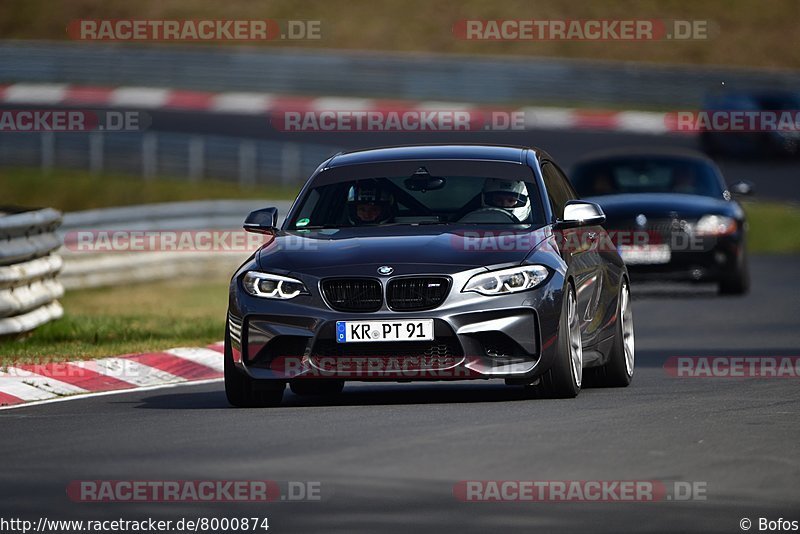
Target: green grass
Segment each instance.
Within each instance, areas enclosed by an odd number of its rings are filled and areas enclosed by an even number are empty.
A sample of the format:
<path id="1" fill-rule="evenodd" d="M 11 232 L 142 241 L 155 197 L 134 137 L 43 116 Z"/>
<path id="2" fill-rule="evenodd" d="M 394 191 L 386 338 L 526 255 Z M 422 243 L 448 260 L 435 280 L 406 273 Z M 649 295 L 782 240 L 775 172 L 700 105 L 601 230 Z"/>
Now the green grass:
<path id="1" fill-rule="evenodd" d="M 748 249 L 750 253 L 780 253 L 784 254 L 795 253 L 800 253 L 800 207 L 794 204 L 771 202 L 749 202 L 744 204 L 749 223 Z"/>
<path id="2" fill-rule="evenodd" d="M 62 211 L 73 211 L 97 208 L 174 201 L 263 198 L 272 200 L 281 199 L 293 199 L 299 190 L 299 186 L 264 186 L 242 187 L 235 183 L 207 180 L 194 183 L 186 180 L 163 178 L 144 180 L 139 177 L 116 175 L 102 175 L 94 176 L 82 171 L 60 170 L 45 175 L 37 169 L 21 168 L 0 168 L 0 190 L 2 194 L 1 204 L 34 207 L 44 206 L 53 207 Z"/>
<path id="3" fill-rule="evenodd" d="M 12 362 L 40 362 L 56 360 L 94 358 L 166 349 L 182 346 L 197 347 L 223 340 L 227 300 L 228 279 L 221 279 L 198 282 L 174 280 L 135 285 L 68 292 L 62 300 L 65 312 L 62 319 L 44 325 L 25 338 L 0 340 L 0 364 Z"/>
<path id="4" fill-rule="evenodd" d="M 587 0 L 507 0 L 491 2 L 484 0 L 357 0 L 340 1 L 320 0 L 271 0 L 265 3 L 246 0 L 142 0 L 135 2 L 120 0 L 4 0 L 0 5 L 0 38 L 67 40 L 66 26 L 74 19 L 236 19 L 317 20 L 321 22 L 322 39 L 302 41 L 279 40 L 248 43 L 244 46 L 323 48 L 508 55 L 609 60 L 633 60 L 653 62 L 800 68 L 800 48 L 791 44 L 800 16 L 800 4 L 795 0 L 618 0 L 600 2 Z M 544 41 L 466 41 L 455 38 L 452 29 L 455 22 L 464 19 L 618 19 L 622 20 L 649 19 L 708 20 L 714 29 L 710 40 L 680 41 L 607 41 L 597 42 L 556 40 Z M 222 46 L 239 46 L 231 41 Z M 182 42 L 183 46 L 193 46 L 192 42 Z"/>

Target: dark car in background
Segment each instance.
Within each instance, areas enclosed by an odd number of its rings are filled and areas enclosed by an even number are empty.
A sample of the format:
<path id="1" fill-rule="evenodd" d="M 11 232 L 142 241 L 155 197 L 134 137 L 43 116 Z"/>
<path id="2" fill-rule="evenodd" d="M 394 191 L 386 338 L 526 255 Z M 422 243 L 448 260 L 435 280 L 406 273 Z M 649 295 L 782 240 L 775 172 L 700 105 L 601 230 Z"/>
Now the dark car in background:
<path id="1" fill-rule="evenodd" d="M 724 131 L 704 130 L 699 133 L 699 142 L 701 150 L 710 156 L 722 156 L 738 158 L 765 158 L 787 156 L 795 156 L 800 154 L 800 130 L 796 127 L 790 129 L 770 131 L 741 131 Z M 782 112 L 797 112 L 800 108 L 800 93 L 784 90 L 754 90 L 752 91 L 720 92 L 708 94 L 704 99 L 702 112 L 709 113 L 718 111 L 729 112 L 774 112 L 778 115 Z"/>
<path id="2" fill-rule="evenodd" d="M 627 269 L 616 251 L 595 246 L 564 248 L 558 236 L 579 233 L 601 234 L 604 217 L 598 205 L 579 200 L 565 175 L 545 152 L 530 148 L 468 145 L 436 145 L 372 149 L 339 154 L 323 162 L 309 179 L 279 229 L 274 207 L 252 212 L 245 222 L 246 230 L 271 234 L 271 239 L 236 272 L 231 281 L 225 344 L 225 388 L 229 402 L 236 406 L 266 406 L 280 403 L 287 382 L 295 394 L 337 394 L 346 380 L 391 381 L 504 378 L 509 385 L 525 386 L 538 397 L 575 397 L 581 388 L 585 368 L 597 384 L 627 387 L 634 373 L 634 338 Z"/>
<path id="3" fill-rule="evenodd" d="M 679 280 L 717 283 L 721 294 L 743 294 L 749 290 L 749 275 L 745 241 L 747 226 L 744 211 L 733 196 L 751 194 L 752 186 L 746 182 L 739 182 L 729 187 L 715 163 L 699 153 L 675 150 L 647 151 L 625 149 L 590 155 L 578 162 L 571 171 L 571 179 L 582 199 L 598 203 L 606 215 L 605 228 L 611 235 L 634 280 Z"/>

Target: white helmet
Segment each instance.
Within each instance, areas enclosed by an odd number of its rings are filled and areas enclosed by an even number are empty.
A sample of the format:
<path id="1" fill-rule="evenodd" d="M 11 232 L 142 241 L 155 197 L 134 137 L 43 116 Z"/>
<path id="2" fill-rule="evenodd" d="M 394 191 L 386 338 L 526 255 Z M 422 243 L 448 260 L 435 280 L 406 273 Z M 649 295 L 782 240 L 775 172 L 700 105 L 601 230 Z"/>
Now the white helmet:
<path id="1" fill-rule="evenodd" d="M 531 205 L 527 194 L 527 190 L 524 182 L 520 181 L 513 181 L 489 178 L 485 181 L 482 194 L 482 202 L 484 207 L 503 209 L 511 213 L 519 222 L 523 222 L 527 221 L 531 213 Z"/>

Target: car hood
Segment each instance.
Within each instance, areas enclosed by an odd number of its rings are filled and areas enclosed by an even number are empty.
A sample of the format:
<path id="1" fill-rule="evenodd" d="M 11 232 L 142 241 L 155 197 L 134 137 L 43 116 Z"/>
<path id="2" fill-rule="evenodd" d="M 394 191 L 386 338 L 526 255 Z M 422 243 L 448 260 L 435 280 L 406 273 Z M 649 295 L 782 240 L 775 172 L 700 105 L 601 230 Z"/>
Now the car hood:
<path id="1" fill-rule="evenodd" d="M 533 248 L 544 239 L 544 231 L 525 227 L 494 227 L 488 228 L 440 226 L 420 227 L 399 226 L 280 232 L 258 251 L 259 268 L 266 270 L 272 269 L 313 274 L 349 274 L 348 269 L 359 266 L 396 266 L 427 265 L 435 272 L 456 272 L 472 268 L 522 262 Z M 396 269 L 398 274 L 406 269 Z"/>
<path id="2" fill-rule="evenodd" d="M 735 211 L 735 204 L 724 199 L 697 195 L 670 193 L 651 193 L 647 194 L 626 194 L 589 197 L 584 200 L 597 203 L 601 206 L 607 217 L 608 222 L 631 220 L 642 214 L 651 219 L 670 219 L 674 218 L 690 220 L 698 218 L 706 214 L 732 215 Z"/>

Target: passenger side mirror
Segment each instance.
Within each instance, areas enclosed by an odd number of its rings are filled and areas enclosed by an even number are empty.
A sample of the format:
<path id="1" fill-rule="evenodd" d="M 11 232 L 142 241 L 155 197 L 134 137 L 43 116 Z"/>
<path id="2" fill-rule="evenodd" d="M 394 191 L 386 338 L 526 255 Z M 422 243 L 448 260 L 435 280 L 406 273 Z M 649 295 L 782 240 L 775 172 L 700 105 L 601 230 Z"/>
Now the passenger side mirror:
<path id="1" fill-rule="evenodd" d="M 556 228 L 561 229 L 599 225 L 606 221 L 606 217 L 601 207 L 597 204 L 590 202 L 573 200 L 568 202 L 565 206 L 563 218 L 556 222 Z"/>
<path id="2" fill-rule="evenodd" d="M 252 211 L 245 220 L 243 227 L 248 232 L 267 234 L 273 234 L 277 231 L 278 215 L 278 210 L 275 206 Z"/>
<path id="3" fill-rule="evenodd" d="M 729 189 L 732 194 L 739 196 L 748 196 L 754 194 L 754 187 L 752 183 L 748 181 L 739 181 L 730 185 Z"/>

